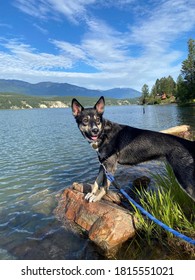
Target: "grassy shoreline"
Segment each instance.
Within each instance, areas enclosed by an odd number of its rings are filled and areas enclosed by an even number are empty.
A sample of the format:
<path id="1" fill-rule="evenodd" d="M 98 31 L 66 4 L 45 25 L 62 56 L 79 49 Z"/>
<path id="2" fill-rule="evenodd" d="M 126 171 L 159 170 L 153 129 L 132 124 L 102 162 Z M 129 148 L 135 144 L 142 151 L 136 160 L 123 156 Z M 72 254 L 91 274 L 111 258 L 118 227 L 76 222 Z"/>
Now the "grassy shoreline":
<path id="1" fill-rule="evenodd" d="M 156 191 L 149 191 L 145 190 L 139 191 L 139 203 L 149 212 L 158 219 L 172 228 L 194 239 L 195 239 L 195 203 L 180 187 L 170 166 L 166 164 L 166 169 L 164 175 L 152 175 L 156 183 Z M 131 241 L 127 243 L 123 249 L 124 255 L 121 255 L 121 250 L 119 258 L 124 258 L 141 259 L 145 257 L 145 251 L 149 253 L 151 249 L 152 251 L 150 259 L 158 259 L 161 252 L 163 256 L 162 259 L 195 259 L 195 246 L 186 242 L 183 240 L 174 236 L 170 232 L 166 231 L 158 225 L 142 215 L 136 207 L 132 205 L 135 217 L 139 220 L 139 227 L 137 230 L 137 234 Z"/>

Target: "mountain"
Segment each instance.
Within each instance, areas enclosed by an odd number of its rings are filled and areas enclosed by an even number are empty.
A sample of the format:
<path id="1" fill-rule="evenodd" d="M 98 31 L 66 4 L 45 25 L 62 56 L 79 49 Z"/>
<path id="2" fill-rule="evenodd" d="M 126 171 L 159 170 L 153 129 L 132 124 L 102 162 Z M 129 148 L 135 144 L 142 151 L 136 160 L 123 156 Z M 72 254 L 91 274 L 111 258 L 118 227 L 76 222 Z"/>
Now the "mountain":
<path id="1" fill-rule="evenodd" d="M 141 97 L 141 93 L 138 91 L 134 89 L 130 88 L 115 88 L 111 89 L 103 91 L 102 92 L 105 97 L 110 98 L 124 99 L 129 98 L 136 98 Z"/>
<path id="2" fill-rule="evenodd" d="M 95 90 L 89 89 L 66 83 L 43 82 L 33 84 L 26 82 L 18 80 L 12 80 L 0 79 L 0 92 L 9 92 L 13 93 L 29 95 L 34 96 L 78 96 L 93 97 L 100 97 L 102 94 L 104 97 L 111 98 L 122 99 L 137 98 L 141 96 L 141 93 L 131 88 L 115 88 L 107 90 Z"/>

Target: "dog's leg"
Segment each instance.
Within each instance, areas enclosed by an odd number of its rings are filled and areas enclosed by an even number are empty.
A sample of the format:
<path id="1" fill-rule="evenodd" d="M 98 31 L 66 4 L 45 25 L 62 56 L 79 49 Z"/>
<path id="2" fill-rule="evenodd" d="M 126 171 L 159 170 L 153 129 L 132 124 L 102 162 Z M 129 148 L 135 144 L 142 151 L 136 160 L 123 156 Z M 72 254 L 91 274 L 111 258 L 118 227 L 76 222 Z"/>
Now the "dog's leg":
<path id="1" fill-rule="evenodd" d="M 91 202 L 94 200 L 92 199 L 96 197 L 95 196 L 99 188 L 99 187 L 103 182 L 104 174 L 104 170 L 102 166 L 100 166 L 98 175 L 96 179 L 92 188 L 92 190 L 89 194 L 88 192 L 87 195 L 85 197 L 86 200 L 90 200 L 88 201 Z"/>
<path id="2" fill-rule="evenodd" d="M 102 183 L 102 187 L 101 187 L 97 189 L 95 193 L 90 194 L 88 195 L 87 193 L 87 198 L 85 198 L 89 200 L 89 202 L 95 202 L 101 200 L 101 199 L 107 192 L 111 184 L 111 183 L 106 177 L 104 168 L 101 165 L 100 168 L 100 172 L 96 180 L 96 183 L 98 183 L 98 187 L 100 186 L 100 183 Z M 116 159 L 116 155 L 115 155 L 113 156 L 112 156 L 104 162 L 104 165 L 106 169 L 109 173 L 114 174 L 116 170 L 117 163 Z M 101 173 L 101 177 L 100 175 Z"/>
<path id="3" fill-rule="evenodd" d="M 111 184 L 109 180 L 105 177 L 107 176 L 103 174 L 103 186 L 97 189 L 98 190 L 94 193 L 90 193 L 88 199 L 89 202 L 93 202 L 100 201 L 102 198 L 106 193 L 109 188 L 110 184 Z"/>
<path id="4" fill-rule="evenodd" d="M 103 186 L 98 189 L 94 195 L 89 198 L 89 202 L 93 202 L 100 201 L 102 198 L 107 192 L 107 191 L 109 188 L 111 184 L 111 183 L 107 178 L 105 174 L 103 174 Z"/>
<path id="5" fill-rule="evenodd" d="M 105 189 L 102 187 L 96 192 L 96 194 L 91 195 L 88 200 L 90 202 L 96 202 L 101 200 L 101 199 L 106 193 Z"/>
<path id="6" fill-rule="evenodd" d="M 185 152 L 186 151 L 178 153 L 177 150 L 170 153 L 167 157 L 168 161 L 172 167 L 176 177 L 181 186 L 191 198 L 195 201 L 195 165 L 194 160 L 191 155 Z"/>

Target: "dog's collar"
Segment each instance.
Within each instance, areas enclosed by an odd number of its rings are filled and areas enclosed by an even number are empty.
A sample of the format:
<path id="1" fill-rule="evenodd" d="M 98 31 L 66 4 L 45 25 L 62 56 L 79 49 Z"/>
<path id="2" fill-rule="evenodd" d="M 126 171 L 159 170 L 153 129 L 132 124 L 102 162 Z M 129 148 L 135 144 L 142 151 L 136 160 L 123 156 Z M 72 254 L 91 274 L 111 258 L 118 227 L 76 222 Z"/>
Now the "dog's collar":
<path id="1" fill-rule="evenodd" d="M 93 149 L 97 151 L 98 151 L 99 146 L 97 141 L 95 142 L 91 142 L 90 144 Z"/>

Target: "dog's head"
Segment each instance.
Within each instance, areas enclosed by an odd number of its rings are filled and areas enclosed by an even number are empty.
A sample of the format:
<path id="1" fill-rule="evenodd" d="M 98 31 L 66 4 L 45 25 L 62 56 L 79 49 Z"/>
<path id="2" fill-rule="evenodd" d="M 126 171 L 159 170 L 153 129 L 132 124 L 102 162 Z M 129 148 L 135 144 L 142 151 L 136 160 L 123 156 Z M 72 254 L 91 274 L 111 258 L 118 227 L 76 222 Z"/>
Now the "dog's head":
<path id="1" fill-rule="evenodd" d="M 74 98 L 72 101 L 72 111 L 77 123 L 80 130 L 84 137 L 90 142 L 97 142 L 102 132 L 103 126 L 103 118 L 102 118 L 104 111 L 105 101 L 103 95 L 97 102 L 93 108 L 85 108 Z"/>

